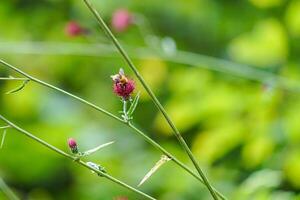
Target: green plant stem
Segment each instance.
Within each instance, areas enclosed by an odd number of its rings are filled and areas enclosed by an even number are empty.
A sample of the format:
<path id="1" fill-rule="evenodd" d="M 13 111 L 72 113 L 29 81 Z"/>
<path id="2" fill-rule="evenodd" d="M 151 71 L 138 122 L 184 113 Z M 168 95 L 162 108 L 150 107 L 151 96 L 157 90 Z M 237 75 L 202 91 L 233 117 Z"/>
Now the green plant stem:
<path id="1" fill-rule="evenodd" d="M 10 128 L 10 126 L 1 126 L 0 129 L 5 129 Z"/>
<path id="2" fill-rule="evenodd" d="M 123 105 L 123 114 L 124 118 L 123 116 L 125 122 L 128 122 L 129 118 L 128 120 L 127 109 L 127 102 L 128 104 L 127 100 L 123 99 L 122 101 Z"/>
<path id="3" fill-rule="evenodd" d="M 16 194 L 14 194 L 14 193 L 4 181 L 1 177 L 0 180 L 0 190 L 2 190 L 4 194 L 9 198 L 7 199 L 14 200 L 20 200 Z"/>
<path id="4" fill-rule="evenodd" d="M 0 77 L 0 80 L 16 80 L 25 81 L 29 79 L 26 78 L 21 78 L 7 77 Z"/>
<path id="5" fill-rule="evenodd" d="M 154 103 L 163 115 L 168 123 L 172 129 L 177 139 L 181 145 L 188 155 L 205 184 L 214 199 L 217 200 L 218 198 L 212 187 L 204 173 L 198 164 L 196 160 L 189 147 L 181 135 L 179 131 L 157 98 L 151 89 L 140 74 L 130 58 L 126 52 L 113 34 L 97 11 L 92 5 L 89 0 L 83 0 L 84 2 L 95 17 L 100 26 L 112 41 L 126 62 L 135 74 L 149 95 Z"/>
<path id="6" fill-rule="evenodd" d="M 53 151 L 74 161 L 80 165 L 93 171 L 103 177 L 127 189 L 148 199 L 154 200 L 156 199 L 138 190 L 119 180 L 113 177 L 106 173 L 102 172 L 102 171 L 88 165 L 88 164 L 81 160 L 75 159 L 77 158 L 55 147 L 39 138 L 35 136 L 29 132 L 21 128 L 10 121 L 1 115 L 0 114 L 0 119 L 9 125 L 13 128 L 17 130 L 21 133 L 22 133 L 31 139 L 34 140 L 44 146 Z"/>
<path id="7" fill-rule="evenodd" d="M 144 133 L 133 125 L 132 124 L 125 121 L 111 113 L 97 106 L 90 102 L 72 94 L 50 84 L 40 80 L 24 72 L 16 67 L 15 67 L 0 59 L 0 63 L 1 63 L 5 66 L 21 74 L 26 77 L 32 81 L 42 85 L 44 86 L 62 93 L 75 99 L 82 103 L 87 105 L 98 111 L 99 111 L 116 120 L 126 125 L 132 129 L 145 139 L 148 142 L 163 153 L 170 157 L 179 167 L 180 167 L 186 171 L 197 179 L 202 183 L 205 184 L 200 176 L 196 174 L 184 164 L 177 159 L 176 157 L 171 154 L 160 145 L 150 138 Z M 221 199 L 226 199 L 222 194 L 215 189 L 216 192 Z"/>

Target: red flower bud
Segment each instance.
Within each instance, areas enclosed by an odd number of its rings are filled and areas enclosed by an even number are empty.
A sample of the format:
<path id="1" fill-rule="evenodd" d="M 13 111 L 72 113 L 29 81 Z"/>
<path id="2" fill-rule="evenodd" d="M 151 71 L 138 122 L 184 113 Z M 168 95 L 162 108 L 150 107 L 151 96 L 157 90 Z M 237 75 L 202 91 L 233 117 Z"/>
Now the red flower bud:
<path id="1" fill-rule="evenodd" d="M 132 25 L 133 19 L 132 15 L 126 10 L 124 9 L 120 9 L 116 11 L 115 11 L 112 18 L 111 25 L 115 31 L 120 32 L 122 32 L 126 30 L 131 23 Z"/>
<path id="2" fill-rule="evenodd" d="M 73 138 L 69 138 L 71 139 L 68 139 L 68 145 L 72 152 L 72 153 L 77 154 L 78 152 L 78 147 L 76 142 Z"/>
<path id="3" fill-rule="evenodd" d="M 128 99 L 131 95 L 133 92 L 135 88 L 135 84 L 133 80 L 127 78 L 124 73 L 123 69 L 120 69 L 119 74 L 118 74 L 111 76 L 113 80 L 114 84 L 113 87 L 115 94 L 116 94 L 121 97 L 125 100 L 129 100 Z"/>

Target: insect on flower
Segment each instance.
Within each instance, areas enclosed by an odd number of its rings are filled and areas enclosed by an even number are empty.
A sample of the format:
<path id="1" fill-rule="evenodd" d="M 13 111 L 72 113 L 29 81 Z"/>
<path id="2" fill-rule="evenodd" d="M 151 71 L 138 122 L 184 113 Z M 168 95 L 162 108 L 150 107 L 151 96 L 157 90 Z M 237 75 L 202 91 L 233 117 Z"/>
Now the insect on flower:
<path id="1" fill-rule="evenodd" d="M 119 73 L 111 76 L 112 80 L 113 80 L 113 84 L 114 92 L 124 100 L 128 100 L 133 92 L 135 88 L 135 84 L 134 81 L 126 77 L 123 69 L 121 68 L 119 71 Z"/>

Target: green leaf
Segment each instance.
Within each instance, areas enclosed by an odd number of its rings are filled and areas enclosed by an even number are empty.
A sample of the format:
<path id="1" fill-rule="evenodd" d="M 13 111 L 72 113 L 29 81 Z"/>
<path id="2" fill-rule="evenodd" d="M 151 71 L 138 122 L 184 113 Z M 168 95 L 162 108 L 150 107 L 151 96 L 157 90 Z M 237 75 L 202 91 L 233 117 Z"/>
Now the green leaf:
<path id="1" fill-rule="evenodd" d="M 136 108 L 140 97 L 140 93 L 138 93 L 135 97 L 131 104 L 130 108 L 128 109 L 127 114 L 129 117 L 133 117 L 132 116 Z"/>
<path id="2" fill-rule="evenodd" d="M 18 87 L 10 91 L 6 92 L 6 94 L 12 94 L 17 92 L 23 89 L 30 80 L 29 79 L 24 81 L 23 81 L 22 85 L 21 85 Z"/>
<path id="3" fill-rule="evenodd" d="M 151 177 L 162 165 L 171 160 L 168 156 L 164 155 L 162 155 L 160 159 L 154 166 L 144 177 L 140 182 L 138 185 L 138 187 L 139 187 Z"/>

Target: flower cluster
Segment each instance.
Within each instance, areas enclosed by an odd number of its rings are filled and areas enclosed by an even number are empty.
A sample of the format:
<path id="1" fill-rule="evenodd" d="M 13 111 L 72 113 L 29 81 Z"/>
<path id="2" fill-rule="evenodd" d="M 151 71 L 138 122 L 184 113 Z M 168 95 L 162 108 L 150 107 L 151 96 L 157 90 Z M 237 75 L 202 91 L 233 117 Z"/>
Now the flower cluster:
<path id="1" fill-rule="evenodd" d="M 122 68 L 121 67 L 118 74 L 114 75 L 111 76 L 112 79 L 114 84 L 113 83 L 114 92 L 119 96 L 123 98 L 123 100 L 128 100 L 133 92 L 135 88 L 135 84 L 134 81 L 126 77 L 124 72 Z"/>

